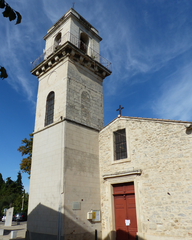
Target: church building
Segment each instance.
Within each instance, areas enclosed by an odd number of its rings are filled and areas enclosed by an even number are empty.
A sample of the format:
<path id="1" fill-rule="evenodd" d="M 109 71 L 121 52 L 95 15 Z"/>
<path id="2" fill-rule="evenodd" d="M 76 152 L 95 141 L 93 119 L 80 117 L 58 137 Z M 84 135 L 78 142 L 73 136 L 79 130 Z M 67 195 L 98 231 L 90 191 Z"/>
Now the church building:
<path id="1" fill-rule="evenodd" d="M 97 30 L 72 8 L 48 30 L 44 38 L 46 43 L 44 53 L 32 63 L 31 73 L 38 78 L 39 83 L 37 100 L 32 162 L 26 239 L 31 240 L 121 240 L 176 240 L 192 239 L 192 127 L 192 123 L 186 122 L 157 119 L 150 119 L 119 116 L 104 128 L 103 96 L 103 80 L 112 73 L 111 63 L 100 55 L 99 44 L 102 39 Z"/>

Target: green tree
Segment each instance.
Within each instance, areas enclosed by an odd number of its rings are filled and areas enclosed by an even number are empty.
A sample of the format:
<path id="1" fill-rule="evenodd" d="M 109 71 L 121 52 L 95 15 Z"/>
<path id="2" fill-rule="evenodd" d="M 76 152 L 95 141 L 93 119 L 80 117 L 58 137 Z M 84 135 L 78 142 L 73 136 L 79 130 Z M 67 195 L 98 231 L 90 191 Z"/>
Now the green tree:
<path id="1" fill-rule="evenodd" d="M 22 177 L 20 172 L 18 172 L 17 179 L 16 181 L 12 181 L 10 177 L 7 178 L 6 181 L 4 181 L 1 173 L 0 174 L 0 182 L 2 187 L 0 193 L 0 215 L 4 214 L 3 213 L 3 209 L 5 208 L 14 207 L 14 212 L 21 212 L 22 206 L 23 208 L 23 212 L 27 213 L 28 203 L 28 193 L 25 193 L 25 191 L 23 189 Z"/>
<path id="2" fill-rule="evenodd" d="M 22 17 L 20 13 L 11 8 L 9 4 L 4 0 L 0 0 L 0 8 L 5 10 L 2 12 L 3 16 L 3 17 L 8 18 L 9 18 L 9 22 L 10 21 L 16 20 L 16 24 L 22 23 L 21 22 Z M 8 77 L 6 70 L 4 67 L 0 65 L 0 78 L 2 78 L 3 79 Z"/>
<path id="3" fill-rule="evenodd" d="M 5 180 L 4 182 L 1 172 L 0 175 L 0 195 L 2 190 L 3 190 L 5 184 Z"/>
<path id="4" fill-rule="evenodd" d="M 17 185 L 15 181 L 12 181 L 10 177 L 9 176 L 6 180 L 5 185 L 5 190 L 4 190 L 6 195 L 9 196 L 11 196 L 13 194 L 17 194 Z"/>
<path id="5" fill-rule="evenodd" d="M 13 183 L 14 183 L 9 176 L 6 180 L 5 185 L 6 190 L 12 187 Z"/>
<path id="6" fill-rule="evenodd" d="M 16 184 L 16 189 L 18 194 L 22 194 L 23 190 L 22 178 L 21 173 L 19 170 L 17 177 Z"/>
<path id="7" fill-rule="evenodd" d="M 10 177 L 8 177 L 5 182 L 3 190 L 0 195 L 0 206 L 1 212 L 2 212 L 4 208 L 8 208 L 14 205 L 13 204 L 13 203 L 16 198 L 18 194 L 17 195 L 16 182 L 14 181 L 12 181 Z"/>
<path id="8" fill-rule="evenodd" d="M 29 134 L 30 138 L 29 139 L 25 138 L 21 143 L 22 143 L 22 147 L 21 145 L 18 149 L 19 152 L 21 152 L 22 156 L 27 155 L 27 157 L 23 158 L 21 161 L 20 166 L 20 170 L 21 168 L 22 172 L 24 172 L 29 174 L 29 178 L 30 178 L 31 168 L 32 152 L 33 142 L 33 134 Z"/>
<path id="9" fill-rule="evenodd" d="M 26 193 L 24 195 L 24 201 L 23 212 L 26 212 L 27 214 L 28 208 L 28 203 L 29 195 L 30 194 Z"/>
<path id="10" fill-rule="evenodd" d="M 26 194 L 24 190 L 22 194 L 23 195 L 18 195 L 14 202 L 14 210 L 15 214 L 17 212 L 25 212 L 27 215 L 28 205 L 28 201 L 29 195 L 27 192 Z M 23 210 L 22 208 L 23 206 Z"/>
<path id="11" fill-rule="evenodd" d="M 0 175 L 0 211 L 2 210 L 4 205 L 5 205 L 4 202 L 3 196 L 4 196 L 5 181 L 4 181 L 1 172 Z M 0 212 L 0 216 L 1 215 L 4 214 Z"/>

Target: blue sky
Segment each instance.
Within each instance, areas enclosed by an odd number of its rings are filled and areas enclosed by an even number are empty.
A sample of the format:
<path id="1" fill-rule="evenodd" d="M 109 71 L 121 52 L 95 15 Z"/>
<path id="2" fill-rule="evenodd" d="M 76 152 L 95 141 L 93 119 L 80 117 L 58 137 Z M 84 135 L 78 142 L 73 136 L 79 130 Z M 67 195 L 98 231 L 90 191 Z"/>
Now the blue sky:
<path id="1" fill-rule="evenodd" d="M 75 10 L 94 26 L 99 32 L 103 39 L 100 45 L 100 54 L 112 63 L 113 71 L 111 75 L 104 80 L 104 103 L 105 125 L 118 116 L 116 110 L 120 104 L 124 107 L 121 115 L 128 116 L 192 121 L 192 24 L 192 0 L 80 0 L 76 0 L 75 5 Z M 21 140 L 33 132 L 34 126 L 36 101 L 38 82 L 36 78 L 30 74 L 30 63 L 43 53 L 45 43 L 43 37 L 48 29 L 68 10 L 72 7 L 73 0 L 33 0 L 23 1 L 7 0 L 11 7 L 20 12 L 22 16 L 22 23 L 18 25 L 1 16 L 0 27 L 0 64 L 6 68 L 9 76 L 7 80 L 0 80 L 0 124 L 1 128 L 0 139 L 0 172 L 5 180 L 8 176 L 16 180 L 19 164 L 22 158 L 17 149 L 21 144 Z M 29 186 L 28 174 L 22 174 L 24 186 L 28 192 Z"/>

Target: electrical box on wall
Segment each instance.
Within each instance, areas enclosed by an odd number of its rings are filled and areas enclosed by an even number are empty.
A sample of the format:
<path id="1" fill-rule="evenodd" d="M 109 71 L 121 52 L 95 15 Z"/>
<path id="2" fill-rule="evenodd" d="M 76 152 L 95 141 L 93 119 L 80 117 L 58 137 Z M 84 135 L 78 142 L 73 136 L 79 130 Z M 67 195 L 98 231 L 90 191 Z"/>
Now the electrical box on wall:
<path id="1" fill-rule="evenodd" d="M 100 218 L 100 210 L 93 210 L 89 212 L 87 212 L 87 220 L 91 220 L 93 222 L 100 222 L 101 221 Z"/>
<path id="2" fill-rule="evenodd" d="M 91 212 L 87 212 L 87 220 L 92 220 L 92 210 Z"/>
<path id="3" fill-rule="evenodd" d="M 100 222 L 101 221 L 100 218 L 100 210 L 93 210 L 92 213 L 92 222 Z"/>

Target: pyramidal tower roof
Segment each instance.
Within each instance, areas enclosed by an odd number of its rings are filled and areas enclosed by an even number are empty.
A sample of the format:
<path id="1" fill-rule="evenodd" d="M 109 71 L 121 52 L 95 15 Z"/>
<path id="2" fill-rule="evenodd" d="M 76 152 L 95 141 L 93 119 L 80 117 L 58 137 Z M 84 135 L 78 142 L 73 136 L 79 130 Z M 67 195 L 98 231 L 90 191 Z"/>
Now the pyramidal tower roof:
<path id="1" fill-rule="evenodd" d="M 78 13 L 72 8 L 70 8 L 54 25 L 50 28 L 48 29 L 47 33 L 44 37 L 44 40 L 46 40 L 48 36 L 63 24 L 67 19 L 71 17 L 75 18 L 86 28 L 90 31 L 93 32 L 91 33 L 98 37 L 101 42 L 102 38 L 99 35 L 99 31 L 95 28 L 86 20 Z"/>

